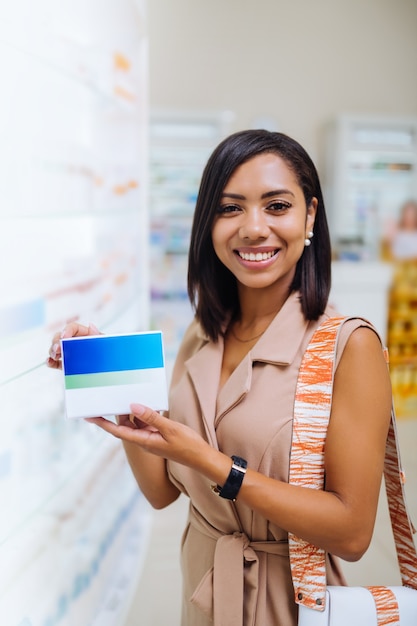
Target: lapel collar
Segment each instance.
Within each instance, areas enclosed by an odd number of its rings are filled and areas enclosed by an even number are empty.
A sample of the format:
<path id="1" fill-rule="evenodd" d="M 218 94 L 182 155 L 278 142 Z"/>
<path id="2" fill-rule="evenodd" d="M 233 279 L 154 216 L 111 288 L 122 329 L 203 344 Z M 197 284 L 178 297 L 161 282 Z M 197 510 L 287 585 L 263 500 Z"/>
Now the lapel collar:
<path id="1" fill-rule="evenodd" d="M 216 448 L 218 447 L 214 426 L 214 418 L 216 410 L 216 403 L 219 386 L 220 374 L 223 355 L 223 339 L 221 336 L 216 343 L 209 341 L 195 354 L 191 358 L 187 360 L 185 364 L 197 395 L 200 405 L 202 417 L 209 443 Z"/>
<path id="2" fill-rule="evenodd" d="M 250 389 L 252 377 L 252 361 L 250 351 L 243 359 L 232 373 L 230 377 L 225 383 L 219 393 L 218 398 L 216 416 L 216 427 L 226 413 L 244 397 Z"/>
<path id="3" fill-rule="evenodd" d="M 267 362 L 279 365 L 290 365 L 293 361 L 298 351 L 305 334 L 309 322 L 305 319 L 301 309 L 299 292 L 293 292 L 288 298 L 281 309 L 271 323 L 264 334 L 249 353 L 251 357 L 252 361 L 258 361 Z"/>
<path id="4" fill-rule="evenodd" d="M 243 359 L 220 391 L 218 396 L 216 426 L 226 413 L 242 399 L 251 388 L 253 365 L 255 361 L 287 366 L 292 363 L 299 349 L 300 344 L 303 339 L 308 323 L 304 318 L 299 301 L 299 292 L 290 295 L 263 335 Z"/>

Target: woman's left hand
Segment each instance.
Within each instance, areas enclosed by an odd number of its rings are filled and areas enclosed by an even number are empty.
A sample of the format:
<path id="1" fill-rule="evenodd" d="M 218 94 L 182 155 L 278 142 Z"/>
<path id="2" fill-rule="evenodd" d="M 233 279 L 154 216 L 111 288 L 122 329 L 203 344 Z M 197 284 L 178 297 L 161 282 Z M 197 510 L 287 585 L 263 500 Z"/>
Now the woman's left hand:
<path id="1" fill-rule="evenodd" d="M 101 417 L 88 418 L 84 420 L 93 423 L 114 436 L 126 442 L 135 444 L 153 454 L 197 469 L 198 461 L 203 453 L 204 448 L 212 448 L 194 430 L 182 424 L 169 419 L 148 407 L 138 404 L 131 404 L 132 414 L 129 421 L 126 417 L 117 424 Z"/>

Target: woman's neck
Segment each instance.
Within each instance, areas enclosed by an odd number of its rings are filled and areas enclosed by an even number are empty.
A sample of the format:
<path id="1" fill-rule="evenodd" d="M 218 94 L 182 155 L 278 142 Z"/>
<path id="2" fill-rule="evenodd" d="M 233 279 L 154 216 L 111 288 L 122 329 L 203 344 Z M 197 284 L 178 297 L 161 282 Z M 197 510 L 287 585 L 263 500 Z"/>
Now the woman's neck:
<path id="1" fill-rule="evenodd" d="M 233 320 L 235 325 L 238 324 L 242 330 L 251 329 L 256 330 L 267 326 L 281 309 L 289 295 L 289 291 L 284 294 L 277 294 L 263 293 L 256 290 L 240 290 L 239 297 L 240 310 L 238 316 Z"/>

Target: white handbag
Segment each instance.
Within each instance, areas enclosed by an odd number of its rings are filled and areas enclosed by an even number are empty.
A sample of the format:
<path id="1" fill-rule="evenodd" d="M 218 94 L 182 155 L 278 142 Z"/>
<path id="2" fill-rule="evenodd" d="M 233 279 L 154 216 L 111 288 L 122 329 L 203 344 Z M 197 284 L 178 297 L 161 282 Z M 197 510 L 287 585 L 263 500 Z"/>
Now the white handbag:
<path id="1" fill-rule="evenodd" d="M 417 626 L 417 554 L 413 538 L 414 529 L 407 512 L 404 490 L 404 474 L 401 468 L 394 411 L 392 411 L 390 427 L 386 447 L 384 474 L 391 521 L 403 586 L 393 587 L 374 586 L 366 587 L 326 586 L 325 551 L 289 533 L 290 562 L 296 602 L 299 610 L 298 626 Z M 290 483 L 311 488 L 324 489 L 324 445 L 330 415 L 335 354 L 339 330 L 348 317 L 327 319 L 315 332 L 303 358 L 297 385 L 294 409 L 293 437 L 290 466 Z"/>
<path id="2" fill-rule="evenodd" d="M 383 588 L 394 594 L 399 615 L 396 608 L 391 612 L 393 621 L 378 621 L 378 617 L 374 597 L 368 587 L 356 587 L 328 586 L 325 593 L 325 607 L 323 611 L 319 611 L 300 605 L 299 609 L 298 626 L 378 626 L 382 623 L 391 625 L 400 624 L 404 626 L 417 626 L 417 591 L 408 587 L 389 587 Z"/>

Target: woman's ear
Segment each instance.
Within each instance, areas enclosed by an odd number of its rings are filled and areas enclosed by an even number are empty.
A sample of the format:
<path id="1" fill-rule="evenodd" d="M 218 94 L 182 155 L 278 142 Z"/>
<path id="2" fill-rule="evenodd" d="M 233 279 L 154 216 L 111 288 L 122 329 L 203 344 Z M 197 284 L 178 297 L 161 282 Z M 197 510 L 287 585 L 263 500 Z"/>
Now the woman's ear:
<path id="1" fill-rule="evenodd" d="M 313 197 L 310 202 L 307 208 L 306 230 L 310 231 L 314 231 L 314 226 L 317 209 L 318 205 L 318 201 L 316 197 Z"/>

